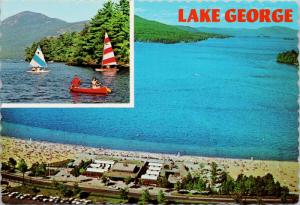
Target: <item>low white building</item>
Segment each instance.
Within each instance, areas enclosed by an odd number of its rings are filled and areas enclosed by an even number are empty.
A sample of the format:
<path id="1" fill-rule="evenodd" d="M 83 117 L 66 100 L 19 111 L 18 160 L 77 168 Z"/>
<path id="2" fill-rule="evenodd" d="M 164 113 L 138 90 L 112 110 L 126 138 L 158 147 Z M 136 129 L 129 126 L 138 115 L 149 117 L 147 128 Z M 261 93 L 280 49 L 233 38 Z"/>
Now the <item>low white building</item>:
<path id="1" fill-rule="evenodd" d="M 141 176 L 142 182 L 145 185 L 151 185 L 156 184 L 161 170 L 163 165 L 159 163 L 155 163 L 151 162 L 148 164 L 148 168 L 146 172 L 146 173 Z"/>
<path id="2" fill-rule="evenodd" d="M 98 177 L 102 176 L 104 172 L 106 172 L 111 169 L 111 168 L 115 163 L 114 161 L 110 160 L 94 160 L 87 168 L 84 174 L 85 175 L 87 176 Z"/>

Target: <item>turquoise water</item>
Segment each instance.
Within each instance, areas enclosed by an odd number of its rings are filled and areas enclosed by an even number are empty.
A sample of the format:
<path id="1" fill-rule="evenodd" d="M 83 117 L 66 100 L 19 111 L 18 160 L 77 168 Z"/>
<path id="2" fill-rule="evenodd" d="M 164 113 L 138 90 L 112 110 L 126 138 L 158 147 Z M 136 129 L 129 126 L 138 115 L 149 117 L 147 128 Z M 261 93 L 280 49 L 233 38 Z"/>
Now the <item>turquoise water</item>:
<path id="1" fill-rule="evenodd" d="M 298 136 L 297 71 L 293 66 L 276 63 L 276 56 L 278 52 L 296 48 L 297 41 L 271 38 L 231 38 L 227 39 L 212 39 L 195 43 L 177 44 L 135 43 L 135 108 L 111 109 L 2 109 L 2 115 L 4 120 L 2 134 L 17 137 L 87 145 L 91 146 L 130 150 L 137 150 L 170 153 L 176 153 L 207 156 L 266 159 L 287 160 L 296 160 L 298 155 Z"/>

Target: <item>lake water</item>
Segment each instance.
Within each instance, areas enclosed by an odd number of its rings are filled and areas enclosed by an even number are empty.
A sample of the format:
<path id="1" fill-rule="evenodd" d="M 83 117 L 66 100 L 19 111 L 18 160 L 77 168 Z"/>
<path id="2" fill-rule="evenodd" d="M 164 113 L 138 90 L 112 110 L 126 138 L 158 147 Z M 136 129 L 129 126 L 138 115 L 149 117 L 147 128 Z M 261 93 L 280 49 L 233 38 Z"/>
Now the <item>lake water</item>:
<path id="1" fill-rule="evenodd" d="M 2 103 L 129 103 L 129 71 L 124 70 L 113 76 L 104 76 L 101 72 L 96 72 L 89 68 L 85 68 L 72 66 L 68 66 L 62 63 L 51 63 L 48 65 L 49 73 L 37 74 L 28 73 L 27 70 L 30 70 L 28 62 L 13 60 L 1 60 L 1 78 L 3 85 L 0 96 Z M 79 76 L 83 82 L 83 86 L 90 87 L 92 77 L 95 76 L 105 85 L 111 88 L 113 92 L 107 96 L 79 94 L 70 93 L 69 90 L 70 83 L 75 74 Z"/>
<path id="2" fill-rule="evenodd" d="M 2 114 L 4 121 L 2 131 L 4 135 L 52 141 L 128 150 L 137 150 L 167 153 L 177 153 L 195 155 L 225 157 L 286 160 L 297 160 L 298 154 L 298 104 L 297 69 L 293 66 L 276 63 L 276 56 L 278 52 L 296 48 L 297 41 L 269 38 L 230 38 L 226 39 L 212 39 L 195 43 L 166 44 L 150 43 L 135 43 L 135 108 L 115 109 L 3 109 Z"/>

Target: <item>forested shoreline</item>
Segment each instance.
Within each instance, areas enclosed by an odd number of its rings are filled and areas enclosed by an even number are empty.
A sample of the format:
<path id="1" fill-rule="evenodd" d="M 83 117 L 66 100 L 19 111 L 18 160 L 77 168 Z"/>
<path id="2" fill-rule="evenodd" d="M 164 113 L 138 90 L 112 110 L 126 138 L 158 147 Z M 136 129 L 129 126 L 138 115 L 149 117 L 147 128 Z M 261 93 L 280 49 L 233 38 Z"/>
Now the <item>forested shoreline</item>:
<path id="1" fill-rule="evenodd" d="M 82 31 L 78 32 L 67 32 L 58 36 L 46 37 L 37 42 L 33 42 L 33 44 L 25 49 L 25 60 L 30 61 L 37 47 L 41 47 L 45 56 L 46 61 L 64 62 L 73 65 L 92 66 L 101 65 L 104 35 L 107 32 L 111 41 L 118 63 L 122 65 L 129 64 L 130 48 L 129 15 L 129 0 L 120 0 L 117 2 L 107 1 L 103 6 L 103 8 L 99 9 L 96 15 L 87 23 Z"/>
<path id="2" fill-rule="evenodd" d="M 155 21 L 148 20 L 143 18 L 139 16 L 135 16 L 135 41 L 148 42 L 153 42 L 169 44 L 175 43 L 186 42 L 193 42 L 205 40 L 209 38 L 225 38 L 230 37 L 227 35 L 216 34 L 210 33 L 201 32 L 191 27 L 183 27 L 165 24 Z"/>
<path id="3" fill-rule="evenodd" d="M 289 51 L 288 51 L 280 53 L 277 56 L 277 62 L 282 63 L 294 65 L 299 65 L 298 59 L 298 55 L 299 53 L 297 51 L 293 50 Z"/>

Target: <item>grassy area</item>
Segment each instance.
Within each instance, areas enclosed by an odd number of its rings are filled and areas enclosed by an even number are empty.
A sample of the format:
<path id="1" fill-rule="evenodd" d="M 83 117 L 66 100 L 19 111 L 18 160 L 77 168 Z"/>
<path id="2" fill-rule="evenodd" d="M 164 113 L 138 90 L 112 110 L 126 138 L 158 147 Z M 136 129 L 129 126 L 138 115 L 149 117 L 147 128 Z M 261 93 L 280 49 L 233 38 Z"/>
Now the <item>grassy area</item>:
<path id="1" fill-rule="evenodd" d="M 107 203 L 116 204 L 120 204 L 125 203 L 128 201 L 124 201 L 124 200 L 119 197 L 121 196 L 104 196 L 97 193 L 91 193 L 89 197 L 86 199 L 91 200 L 94 202 Z"/>

